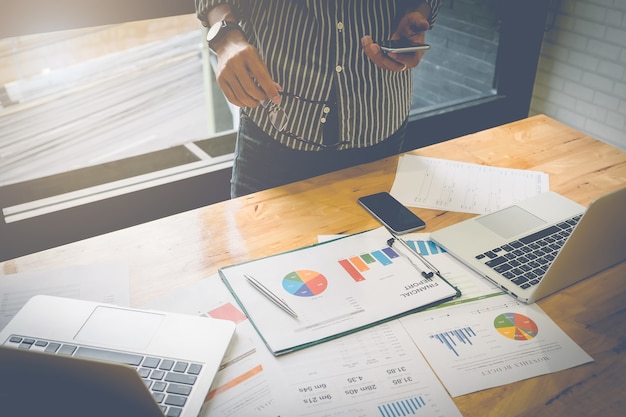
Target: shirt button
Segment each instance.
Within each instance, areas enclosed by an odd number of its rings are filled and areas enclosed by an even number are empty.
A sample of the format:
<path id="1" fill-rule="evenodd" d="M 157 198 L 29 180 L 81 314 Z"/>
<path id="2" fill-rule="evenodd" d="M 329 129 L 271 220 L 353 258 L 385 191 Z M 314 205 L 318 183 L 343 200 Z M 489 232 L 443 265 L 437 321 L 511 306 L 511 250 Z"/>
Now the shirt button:
<path id="1" fill-rule="evenodd" d="M 323 109 L 323 113 L 328 114 L 330 111 L 331 110 L 330 107 L 326 106 Z"/>
<path id="2" fill-rule="evenodd" d="M 338 22 L 336 26 L 339 31 L 343 30 L 344 29 L 344 25 L 343 22 Z"/>
<path id="3" fill-rule="evenodd" d="M 326 118 L 322 117 L 320 120 L 320 121 L 322 124 L 326 122 Z"/>
<path id="4" fill-rule="evenodd" d="M 338 65 L 335 69 L 337 73 L 343 72 L 342 71 L 342 67 Z"/>

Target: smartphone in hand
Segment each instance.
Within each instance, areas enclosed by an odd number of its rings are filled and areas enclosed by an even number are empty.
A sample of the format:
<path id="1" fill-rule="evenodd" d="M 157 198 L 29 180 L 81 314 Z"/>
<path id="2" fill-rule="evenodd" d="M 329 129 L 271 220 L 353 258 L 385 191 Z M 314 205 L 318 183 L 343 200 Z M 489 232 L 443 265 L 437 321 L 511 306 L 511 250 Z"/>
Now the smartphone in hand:
<path id="1" fill-rule="evenodd" d="M 407 39 L 402 39 L 398 40 L 383 40 L 376 43 L 380 46 L 382 51 L 386 52 L 403 53 L 408 53 L 417 51 L 430 49 L 430 45 L 421 43 L 415 43 Z"/>
<path id="2" fill-rule="evenodd" d="M 425 222 L 387 192 L 382 192 L 358 198 L 358 202 L 387 228 L 396 234 L 402 234 L 422 229 L 426 226 Z"/>

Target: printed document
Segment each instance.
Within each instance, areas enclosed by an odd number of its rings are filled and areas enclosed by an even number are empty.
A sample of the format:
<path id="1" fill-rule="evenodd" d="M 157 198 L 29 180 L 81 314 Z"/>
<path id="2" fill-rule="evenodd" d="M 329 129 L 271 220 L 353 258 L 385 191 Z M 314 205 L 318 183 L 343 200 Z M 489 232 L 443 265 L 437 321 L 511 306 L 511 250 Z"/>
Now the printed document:
<path id="1" fill-rule="evenodd" d="M 479 214 L 489 213 L 544 192 L 549 191 L 549 176 L 544 172 L 503 168 L 411 155 L 402 155 L 399 160 L 395 179 L 390 193 L 406 206 Z"/>
<path id="2" fill-rule="evenodd" d="M 399 319 L 452 396 L 457 396 L 573 367 L 593 360 L 561 330 L 536 304 L 528 305 L 519 302 L 490 282 L 465 266 L 431 241 L 429 233 L 414 233 L 405 235 L 405 240 L 438 268 L 446 279 L 462 291 L 461 297 L 428 310 Z"/>
<path id="3" fill-rule="evenodd" d="M 479 300 L 418 313 L 400 320 L 449 392 L 453 397 L 525 379 L 566 369 L 594 360 L 558 327 L 536 304 L 528 305 L 519 302 L 507 293 Z"/>
<path id="4" fill-rule="evenodd" d="M 436 274 L 429 279 L 421 275 L 421 271 L 430 271 L 414 254 L 397 244 L 390 246 L 388 240 L 392 237 L 386 229 L 378 228 L 367 232 L 238 265 L 220 269 L 220 275 L 271 351 L 276 355 L 283 354 L 337 337 L 457 297 L 457 290 Z M 245 279 L 245 275 L 252 276 L 271 292 L 279 297 L 297 313 L 296 319 L 279 308 Z"/>
<path id="5" fill-rule="evenodd" d="M 119 306 L 128 306 L 130 302 L 129 272 L 126 263 L 120 262 L 109 262 L 89 265 L 79 265 L 65 268 L 25 272 L 0 276 L 0 329 L 4 328 L 13 317 L 32 296 L 41 294 L 115 304 Z"/>

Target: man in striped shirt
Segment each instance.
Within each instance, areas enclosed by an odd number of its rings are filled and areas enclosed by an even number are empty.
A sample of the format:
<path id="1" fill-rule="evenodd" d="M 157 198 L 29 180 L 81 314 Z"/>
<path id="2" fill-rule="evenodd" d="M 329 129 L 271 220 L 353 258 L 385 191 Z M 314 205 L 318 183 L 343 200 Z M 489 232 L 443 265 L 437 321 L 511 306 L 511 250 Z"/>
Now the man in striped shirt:
<path id="1" fill-rule="evenodd" d="M 384 54 L 375 42 L 386 39 L 408 39 L 414 42 L 424 42 L 426 30 L 432 27 L 442 0 L 299 0 L 195 0 L 198 18 L 209 28 L 207 39 L 210 47 L 217 57 L 216 79 L 227 99 L 242 109 L 230 191 L 233 197 L 292 182 L 396 154 L 401 150 L 412 98 L 411 69 L 419 64 L 424 51 L 407 54 Z"/>

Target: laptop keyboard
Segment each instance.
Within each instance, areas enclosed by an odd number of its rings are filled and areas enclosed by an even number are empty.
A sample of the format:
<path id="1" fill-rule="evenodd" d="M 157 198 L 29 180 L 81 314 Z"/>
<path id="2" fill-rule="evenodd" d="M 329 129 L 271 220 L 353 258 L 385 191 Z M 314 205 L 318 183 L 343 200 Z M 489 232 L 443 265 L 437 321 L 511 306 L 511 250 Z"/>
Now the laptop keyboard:
<path id="1" fill-rule="evenodd" d="M 135 368 L 161 408 L 163 413 L 167 417 L 176 417 L 180 416 L 188 398 L 202 368 L 201 364 L 172 359 L 149 356 L 77 345 L 13 335 L 9 339 L 6 345 L 21 349 L 37 350 L 48 353 L 125 364 Z"/>
<path id="2" fill-rule="evenodd" d="M 526 289 L 536 285 L 540 282 L 548 268 L 582 216 L 578 215 L 563 222 L 480 254 L 476 258 L 521 288 Z"/>

